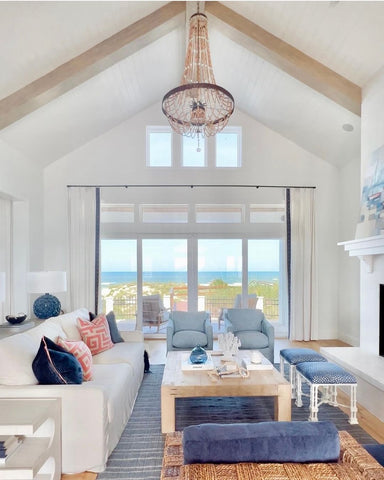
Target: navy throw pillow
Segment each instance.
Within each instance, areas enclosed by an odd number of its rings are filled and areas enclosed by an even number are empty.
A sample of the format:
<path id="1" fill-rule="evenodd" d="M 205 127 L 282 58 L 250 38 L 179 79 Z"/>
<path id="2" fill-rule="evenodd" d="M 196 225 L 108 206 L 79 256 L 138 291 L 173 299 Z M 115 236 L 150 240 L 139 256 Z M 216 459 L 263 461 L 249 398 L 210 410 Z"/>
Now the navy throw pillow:
<path id="1" fill-rule="evenodd" d="M 81 384 L 83 379 L 83 372 L 80 364 L 76 357 L 54 342 L 47 337 L 44 336 L 41 341 L 39 349 L 32 363 L 32 368 L 35 375 L 40 384 Z"/>
<path id="2" fill-rule="evenodd" d="M 115 343 L 119 343 L 124 342 L 124 340 L 120 335 L 117 325 L 115 315 L 113 311 L 112 311 L 105 315 L 106 316 L 110 332 L 112 342 Z M 89 312 L 89 317 L 91 322 L 92 321 L 98 316 L 91 312 Z"/>

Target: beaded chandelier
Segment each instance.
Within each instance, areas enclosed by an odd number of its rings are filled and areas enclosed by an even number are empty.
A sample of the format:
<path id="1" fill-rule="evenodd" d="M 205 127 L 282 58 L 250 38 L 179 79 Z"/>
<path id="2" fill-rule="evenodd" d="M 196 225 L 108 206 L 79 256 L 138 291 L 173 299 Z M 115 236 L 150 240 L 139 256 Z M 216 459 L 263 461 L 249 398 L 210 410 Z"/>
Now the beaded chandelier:
<path id="1" fill-rule="evenodd" d="M 190 17 L 189 36 L 184 71 L 181 81 L 181 85 L 169 91 L 163 98 L 162 109 L 174 131 L 179 134 L 192 137 L 207 136 L 213 136 L 224 128 L 234 110 L 234 98 L 229 92 L 215 83 L 209 47 L 208 36 L 207 17 L 203 13 L 198 12 Z"/>

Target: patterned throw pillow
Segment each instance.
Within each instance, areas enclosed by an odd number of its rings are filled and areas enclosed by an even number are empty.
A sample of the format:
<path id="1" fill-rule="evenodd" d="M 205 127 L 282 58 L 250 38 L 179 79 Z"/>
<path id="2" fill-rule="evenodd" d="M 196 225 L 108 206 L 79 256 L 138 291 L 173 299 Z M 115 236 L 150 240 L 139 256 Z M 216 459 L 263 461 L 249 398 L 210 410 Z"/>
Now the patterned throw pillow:
<path id="1" fill-rule="evenodd" d="M 92 380 L 93 377 L 92 372 L 92 367 L 93 361 L 91 352 L 88 346 L 82 341 L 73 341 L 65 340 L 60 337 L 59 336 L 56 343 L 63 348 L 74 355 L 78 360 L 81 365 L 83 372 L 83 380 L 86 381 Z"/>
<path id="2" fill-rule="evenodd" d="M 39 383 L 44 385 L 55 384 L 81 384 L 83 376 L 82 368 L 78 360 L 70 353 L 47 337 L 44 336 L 41 340 L 39 349 L 33 361 L 32 366 L 33 371 Z"/>
<path id="3" fill-rule="evenodd" d="M 117 326 L 115 315 L 113 311 L 108 312 L 106 315 L 110 331 L 111 339 L 113 343 L 119 343 L 124 342 L 124 340 L 121 336 Z M 91 322 L 92 321 L 98 316 L 91 312 L 89 312 L 89 316 Z"/>
<path id="4" fill-rule="evenodd" d="M 109 349 L 113 347 L 114 345 L 111 339 L 110 332 L 107 319 L 106 319 L 105 315 L 101 315 L 92 322 L 78 318 L 77 322 L 80 333 L 83 340 L 89 348 L 92 355 L 95 355 Z"/>

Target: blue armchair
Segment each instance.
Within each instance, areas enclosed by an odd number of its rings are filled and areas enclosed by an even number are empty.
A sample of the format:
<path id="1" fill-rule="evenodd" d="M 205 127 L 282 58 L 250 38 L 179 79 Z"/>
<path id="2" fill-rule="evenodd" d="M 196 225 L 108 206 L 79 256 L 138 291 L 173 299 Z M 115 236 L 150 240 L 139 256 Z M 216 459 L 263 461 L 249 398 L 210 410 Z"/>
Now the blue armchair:
<path id="1" fill-rule="evenodd" d="M 193 348 L 197 345 L 209 350 L 213 350 L 213 331 L 210 318 L 210 314 L 207 312 L 190 312 L 174 311 L 170 313 L 169 321 L 167 327 L 167 351 L 178 350 L 188 350 Z"/>
<path id="2" fill-rule="evenodd" d="M 274 328 L 270 322 L 265 317 L 263 312 L 258 309 L 239 309 L 234 308 L 226 310 L 224 319 L 226 331 L 231 332 L 240 339 L 241 345 L 240 349 L 258 350 L 269 360 L 274 364 Z"/>

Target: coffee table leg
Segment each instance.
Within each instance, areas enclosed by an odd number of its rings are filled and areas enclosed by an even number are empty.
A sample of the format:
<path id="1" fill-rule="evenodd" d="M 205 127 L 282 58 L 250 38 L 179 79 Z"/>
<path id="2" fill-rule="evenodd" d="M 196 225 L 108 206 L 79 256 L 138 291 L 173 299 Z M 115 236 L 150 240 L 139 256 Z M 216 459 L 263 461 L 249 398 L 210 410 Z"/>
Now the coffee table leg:
<path id="1" fill-rule="evenodd" d="M 161 429 L 162 433 L 169 433 L 175 431 L 175 397 L 162 388 L 161 391 Z"/>
<path id="2" fill-rule="evenodd" d="M 289 384 L 288 388 L 284 388 L 288 386 L 280 386 L 278 394 L 274 399 L 274 415 L 276 421 L 291 421 L 291 392 Z"/>

